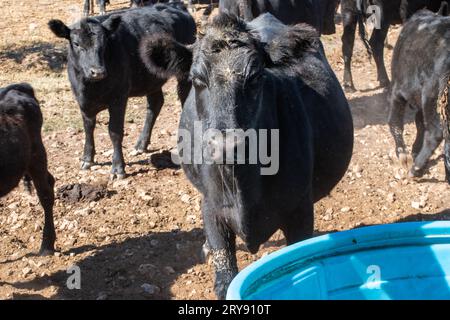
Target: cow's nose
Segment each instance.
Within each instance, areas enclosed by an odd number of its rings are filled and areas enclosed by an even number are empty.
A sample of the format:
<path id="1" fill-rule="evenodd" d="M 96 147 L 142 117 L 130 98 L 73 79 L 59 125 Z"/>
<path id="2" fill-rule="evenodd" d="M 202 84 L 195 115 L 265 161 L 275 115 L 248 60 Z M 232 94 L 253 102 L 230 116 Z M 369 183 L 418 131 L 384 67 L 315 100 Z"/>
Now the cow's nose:
<path id="1" fill-rule="evenodd" d="M 91 68 L 90 71 L 90 77 L 95 80 L 100 80 L 105 78 L 107 74 L 105 69 L 103 68 Z"/>

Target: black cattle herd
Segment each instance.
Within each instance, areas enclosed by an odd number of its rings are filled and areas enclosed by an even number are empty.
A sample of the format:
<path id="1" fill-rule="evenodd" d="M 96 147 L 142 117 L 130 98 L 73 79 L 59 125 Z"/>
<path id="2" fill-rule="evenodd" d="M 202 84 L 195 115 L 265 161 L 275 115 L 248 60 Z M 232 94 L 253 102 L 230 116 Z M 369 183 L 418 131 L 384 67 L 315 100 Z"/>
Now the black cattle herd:
<path id="1" fill-rule="evenodd" d="M 347 171 L 353 151 L 353 124 L 349 106 L 343 90 L 325 56 L 320 35 L 335 33 L 335 15 L 340 4 L 344 29 L 342 38 L 345 67 L 343 86 L 345 90 L 355 90 L 351 74 L 351 60 L 357 26 L 368 51 L 376 63 L 380 86 L 387 87 L 390 110 L 388 117 L 397 155 L 402 163 L 407 164 L 407 149 L 403 140 L 403 117 L 407 107 L 416 110 L 417 137 L 412 149 L 413 164 L 408 173 L 413 177 L 422 175 L 427 161 L 444 138 L 446 179 L 450 184 L 450 20 L 447 0 L 278 0 L 256 1 L 249 0 L 191 1 L 213 6 L 219 2 L 219 13 L 198 37 L 195 21 L 181 1 L 151 1 L 131 0 L 131 9 L 105 13 L 106 0 L 97 0 L 102 16 L 84 18 L 70 27 L 60 20 L 51 20 L 48 24 L 51 31 L 68 42 L 68 72 L 70 84 L 81 111 L 85 132 L 85 142 L 81 168 L 87 170 L 94 164 L 96 115 L 103 110 L 110 112 L 109 133 L 113 145 L 112 178 L 126 178 L 122 147 L 124 120 L 128 97 L 147 96 L 147 114 L 143 129 L 135 148 L 138 153 L 146 151 L 149 145 L 153 126 L 164 103 L 162 87 L 172 76 L 178 80 L 177 92 L 183 108 L 179 127 L 196 137 L 194 123 L 202 123 L 203 130 L 215 129 L 221 132 L 231 129 L 279 130 L 278 171 L 271 175 L 261 175 L 262 163 L 181 163 L 186 176 L 202 195 L 202 211 L 206 240 L 205 247 L 211 255 L 215 271 L 215 290 L 218 298 L 224 298 L 229 284 L 238 271 L 236 259 L 236 237 L 240 237 L 253 254 L 280 228 L 290 244 L 312 236 L 314 203 L 329 194 Z M 54 179 L 47 169 L 47 157 L 41 137 L 42 115 L 32 87 L 27 84 L 13 84 L 0 89 L 0 196 L 6 195 L 23 180 L 28 189 L 34 184 L 45 215 L 41 254 L 53 253 L 56 236 L 53 223 Z M 392 83 L 388 78 L 383 57 L 384 43 L 390 24 L 404 24 L 394 51 L 392 63 Z M 373 6 L 377 6 L 379 23 L 368 41 L 364 25 L 371 16 Z M 90 14 L 93 1 L 84 0 L 85 16 Z M 265 148 L 275 147 L 265 140 Z"/>

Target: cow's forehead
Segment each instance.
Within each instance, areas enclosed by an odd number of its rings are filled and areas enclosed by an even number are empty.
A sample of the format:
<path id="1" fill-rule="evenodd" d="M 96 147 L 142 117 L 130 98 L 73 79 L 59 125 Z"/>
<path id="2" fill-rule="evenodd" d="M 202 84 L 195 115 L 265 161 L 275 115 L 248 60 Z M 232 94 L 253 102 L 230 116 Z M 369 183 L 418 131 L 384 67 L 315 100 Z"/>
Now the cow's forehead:
<path id="1" fill-rule="evenodd" d="M 97 33 L 102 30 L 102 26 L 101 25 L 98 21 L 84 20 L 72 26 L 72 32 L 73 32 L 81 36 L 89 36 L 94 33 Z"/>

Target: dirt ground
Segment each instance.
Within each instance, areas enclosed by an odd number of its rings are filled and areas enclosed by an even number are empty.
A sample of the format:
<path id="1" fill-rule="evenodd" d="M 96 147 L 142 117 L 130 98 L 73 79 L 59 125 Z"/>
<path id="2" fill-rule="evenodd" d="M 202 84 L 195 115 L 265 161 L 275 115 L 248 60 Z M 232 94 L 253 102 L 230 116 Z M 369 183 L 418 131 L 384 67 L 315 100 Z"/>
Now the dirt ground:
<path id="1" fill-rule="evenodd" d="M 44 114 L 44 140 L 49 158 L 50 171 L 57 177 L 56 189 L 65 188 L 55 206 L 58 253 L 50 257 L 34 256 L 40 245 L 43 213 L 35 195 L 27 195 L 21 186 L 0 201 L 0 299 L 214 299 L 212 267 L 202 262 L 200 254 L 203 241 L 199 194 L 188 182 L 180 169 L 170 165 L 168 153 L 175 145 L 178 120 L 181 108 L 175 94 L 175 84 L 171 80 L 165 87 L 165 105 L 153 133 L 150 153 L 138 156 L 130 155 L 144 120 L 144 99 L 131 99 L 128 106 L 124 147 L 129 177 L 124 181 L 108 182 L 112 148 L 107 131 L 108 116 L 103 112 L 99 117 L 96 134 L 98 164 L 88 173 L 79 170 L 84 135 L 82 129 L 80 113 L 71 93 L 65 70 L 66 43 L 52 36 L 45 24 L 53 17 L 72 23 L 81 15 L 81 0 L 40 0 L 36 1 L 2 0 L 0 14 L 0 86 L 25 80 L 34 86 Z M 386 123 L 388 107 L 384 90 L 377 89 L 375 65 L 369 61 L 361 42 L 357 40 L 353 68 L 357 92 L 348 95 L 356 128 L 353 160 L 346 175 L 330 196 L 315 205 L 315 234 L 346 230 L 366 225 L 419 220 L 443 220 L 450 218 L 450 190 L 445 182 L 441 148 L 435 154 L 424 177 L 416 180 L 408 180 L 393 156 L 393 143 Z M 337 34 L 323 38 L 329 60 L 340 80 L 343 74 L 340 37 L 343 28 L 339 25 Z M 278 233 L 254 256 L 240 249 L 237 258 L 241 268 L 285 245 L 282 234 Z M 81 290 L 69 290 L 66 285 L 68 270 L 73 264 L 81 268 Z M 70 189 L 72 184 L 85 184 L 92 188 L 91 193 L 77 197 L 79 192 Z M 410 121 L 406 128 L 406 140 L 411 146 L 416 127 Z M 393 46 L 401 28 L 393 28 L 389 35 L 389 44 Z M 114 9 L 126 6 L 128 1 L 111 0 Z M 390 64 L 392 49 L 386 49 L 386 62 Z"/>

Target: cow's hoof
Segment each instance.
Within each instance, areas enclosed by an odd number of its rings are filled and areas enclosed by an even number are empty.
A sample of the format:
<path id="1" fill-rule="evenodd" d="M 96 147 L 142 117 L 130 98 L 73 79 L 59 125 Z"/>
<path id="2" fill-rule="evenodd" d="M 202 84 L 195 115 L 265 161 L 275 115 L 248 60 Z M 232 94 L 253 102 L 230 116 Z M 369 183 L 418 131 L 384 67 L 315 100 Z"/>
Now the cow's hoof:
<path id="1" fill-rule="evenodd" d="M 208 261 L 210 257 L 210 250 L 211 252 L 208 242 L 207 244 L 206 240 L 202 247 L 201 252 L 201 259 L 203 263 L 207 263 L 210 261 Z"/>
<path id="2" fill-rule="evenodd" d="M 345 92 L 350 93 L 355 93 L 357 91 L 355 87 L 352 85 L 344 85 L 344 88 Z"/>
<path id="3" fill-rule="evenodd" d="M 126 178 L 126 174 L 124 173 L 119 173 L 121 174 L 116 173 L 112 173 L 110 176 L 110 180 L 112 181 L 117 180 L 124 180 Z"/>
<path id="4" fill-rule="evenodd" d="M 144 154 L 147 151 L 143 149 L 136 149 L 134 150 L 129 154 L 132 156 L 136 156 Z"/>
<path id="5" fill-rule="evenodd" d="M 379 82 L 380 88 L 388 88 L 390 85 L 390 81 L 388 80 L 382 80 L 380 81 Z"/>
<path id="6" fill-rule="evenodd" d="M 55 250 L 54 249 L 46 248 L 41 248 L 38 253 L 39 256 L 53 256 L 55 252 Z"/>
<path id="7" fill-rule="evenodd" d="M 400 164 L 404 169 L 408 169 L 409 167 L 408 154 L 406 152 L 402 151 L 398 153 L 398 157 Z"/>
<path id="8" fill-rule="evenodd" d="M 89 161 L 82 161 L 81 166 L 81 170 L 90 170 L 94 163 Z"/>
<path id="9" fill-rule="evenodd" d="M 408 173 L 408 177 L 410 178 L 414 178 L 421 177 L 423 174 L 423 170 L 417 167 L 413 167 Z"/>

